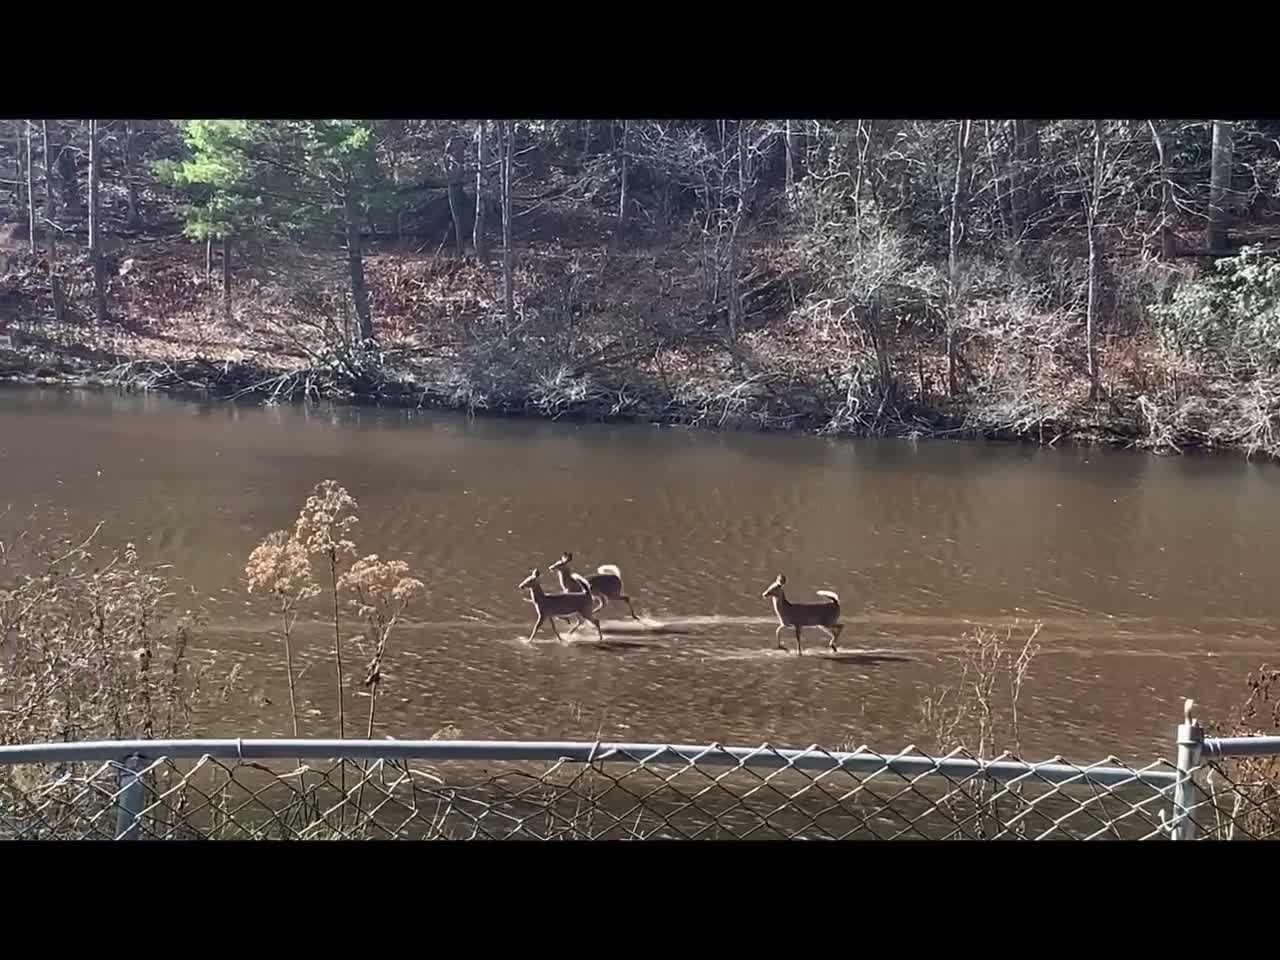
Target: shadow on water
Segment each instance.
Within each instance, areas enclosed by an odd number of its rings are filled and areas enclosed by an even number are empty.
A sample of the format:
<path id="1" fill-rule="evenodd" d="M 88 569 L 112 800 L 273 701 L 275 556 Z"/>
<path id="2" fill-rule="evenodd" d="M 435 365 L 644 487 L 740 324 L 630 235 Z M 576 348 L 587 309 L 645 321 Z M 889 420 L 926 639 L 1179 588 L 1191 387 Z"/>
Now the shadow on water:
<path id="1" fill-rule="evenodd" d="M 617 622 L 608 622 L 607 629 L 612 633 L 652 636 L 689 636 L 693 634 L 692 630 L 687 627 L 679 625 L 656 623 L 636 623 L 632 621 L 619 621 Z"/>
<path id="2" fill-rule="evenodd" d="M 887 663 L 901 663 L 914 662 L 914 658 L 900 654 L 892 653 L 868 652 L 850 652 L 846 653 L 818 653 L 819 658 L 830 662 L 849 665 L 865 665 Z"/>
<path id="3" fill-rule="evenodd" d="M 604 652 L 624 653 L 637 651 L 661 649 L 663 644 L 634 640 L 626 640 L 606 638 L 605 640 L 581 641 L 573 645 L 577 648 L 596 650 Z"/>

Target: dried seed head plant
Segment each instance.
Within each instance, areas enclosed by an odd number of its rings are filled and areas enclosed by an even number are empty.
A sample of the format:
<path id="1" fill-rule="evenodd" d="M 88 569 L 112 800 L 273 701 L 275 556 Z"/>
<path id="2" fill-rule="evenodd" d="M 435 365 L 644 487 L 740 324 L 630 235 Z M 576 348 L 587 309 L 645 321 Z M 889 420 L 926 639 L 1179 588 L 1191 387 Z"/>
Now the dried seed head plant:
<path id="1" fill-rule="evenodd" d="M 282 530 L 269 534 L 250 555 L 245 570 L 249 593 L 260 592 L 270 594 L 277 604 L 281 620 L 294 737 L 299 737 L 299 723 L 291 640 L 292 628 L 297 619 L 297 605 L 318 595 L 322 591 L 312 581 L 312 566 L 304 545 L 290 531 Z"/>
<path id="2" fill-rule="evenodd" d="M 401 561 L 383 561 L 375 553 L 355 561 L 339 581 L 339 589 L 354 593 L 348 603 L 365 623 L 364 643 L 369 660 L 364 685 L 372 688 L 367 736 L 372 738 L 377 694 L 382 677 L 381 670 L 389 637 L 414 598 L 426 590 L 421 580 L 409 576 L 409 566 Z"/>
<path id="3" fill-rule="evenodd" d="M 348 538 L 348 533 L 358 521 L 356 500 L 336 481 L 330 479 L 320 482 L 308 498 L 296 521 L 293 537 L 300 543 L 307 554 L 323 556 L 329 569 L 334 633 L 334 652 L 337 683 L 339 723 L 339 738 L 345 738 L 345 681 L 342 661 L 339 601 L 339 567 L 343 557 L 355 555 L 355 543 Z"/>

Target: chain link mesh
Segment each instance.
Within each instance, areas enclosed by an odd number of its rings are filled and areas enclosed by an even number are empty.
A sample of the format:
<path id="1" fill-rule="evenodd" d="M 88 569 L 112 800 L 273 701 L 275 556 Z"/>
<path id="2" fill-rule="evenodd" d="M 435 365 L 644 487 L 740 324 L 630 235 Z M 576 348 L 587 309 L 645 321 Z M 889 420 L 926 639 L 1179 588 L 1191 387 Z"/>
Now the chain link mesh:
<path id="1" fill-rule="evenodd" d="M 1188 807 L 1188 815 L 1194 823 L 1197 837 L 1203 839 L 1231 840 L 1236 839 L 1271 840 L 1280 839 L 1280 757 L 1239 757 L 1205 761 L 1194 773 L 1195 802 Z"/>
<path id="2" fill-rule="evenodd" d="M 961 750 L 936 759 L 911 748 L 891 755 L 864 748 L 837 756 L 818 749 L 781 752 L 765 745 L 729 761 L 716 745 L 672 758 L 672 750 L 615 745 L 588 760 L 423 762 L 396 759 L 301 761 L 162 757 L 92 763 L 0 765 L 0 838 L 305 839 L 780 839 L 1155 839 L 1169 836 L 1173 765 L 1161 760 L 1139 770 L 1110 759 L 1103 764 L 1026 763 L 1001 757 L 1003 770 L 978 762 Z M 1198 802 L 1190 811 L 1201 836 L 1228 838 L 1280 837 L 1276 780 L 1257 779 L 1257 761 L 1220 760 L 1200 772 Z"/>

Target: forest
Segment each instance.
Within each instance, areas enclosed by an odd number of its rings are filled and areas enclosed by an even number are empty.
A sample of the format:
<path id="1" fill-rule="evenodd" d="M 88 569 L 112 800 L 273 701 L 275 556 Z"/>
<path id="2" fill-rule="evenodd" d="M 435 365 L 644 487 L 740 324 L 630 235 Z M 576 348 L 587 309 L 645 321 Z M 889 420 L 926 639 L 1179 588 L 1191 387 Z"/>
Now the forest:
<path id="1" fill-rule="evenodd" d="M 1280 122 L 1257 120 L 682 119 L 672 120 L 15 120 L 0 120 L 0 379 L 186 391 L 267 402 L 339 400 L 544 416 L 875 436 L 1106 442 L 1166 452 L 1215 447 L 1280 457 Z"/>

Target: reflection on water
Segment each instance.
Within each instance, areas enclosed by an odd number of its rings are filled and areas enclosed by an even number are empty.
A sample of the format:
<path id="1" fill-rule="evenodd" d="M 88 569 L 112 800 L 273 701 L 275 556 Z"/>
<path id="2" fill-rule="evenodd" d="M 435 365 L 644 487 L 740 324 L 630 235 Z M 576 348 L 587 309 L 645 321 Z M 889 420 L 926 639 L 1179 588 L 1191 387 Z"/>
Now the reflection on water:
<path id="1" fill-rule="evenodd" d="M 422 737 L 451 722 L 467 737 L 610 737 L 648 740 L 903 745 L 913 739 L 917 705 L 931 685 L 954 681 L 961 635 L 974 625 L 1041 620 L 1043 648 L 1023 696 L 1026 752 L 1073 755 L 1166 753 L 1183 696 L 1195 696 L 1210 711 L 1235 701 L 1243 673 L 1274 654 L 1280 599 L 1271 581 L 1280 549 L 1276 468 L 1228 457 L 1163 458 L 1106 450 L 1051 450 L 979 444 L 827 441 L 808 437 L 698 433 L 644 426 L 573 425 L 394 411 L 185 403 L 161 398 L 11 389 L 0 391 L 0 512 L 0 537 L 21 527 L 81 531 L 104 519 L 104 540 L 132 540 L 211 599 L 206 642 L 226 660 L 241 659 L 251 692 L 272 705 L 230 704 L 205 732 L 268 735 L 288 732 L 281 658 L 269 613 L 245 595 L 239 580 L 246 554 L 263 534 L 290 524 L 314 482 L 332 476 L 361 502 L 358 542 L 364 551 L 406 559 L 429 587 L 390 652 L 381 733 Z M 585 628 L 558 646 L 547 631 L 527 645 L 534 612 L 517 585 L 534 565 L 543 568 L 568 549 L 582 573 L 602 563 L 618 563 L 642 624 L 610 607 L 602 644 Z M 815 589 L 838 590 L 847 613 L 841 651 L 827 656 L 821 632 L 805 632 L 806 657 L 775 649 L 772 610 L 759 594 L 778 572 L 786 572 L 791 599 L 811 599 Z M 323 624 L 303 622 L 299 641 L 310 733 L 330 733 L 334 707 Z"/>

